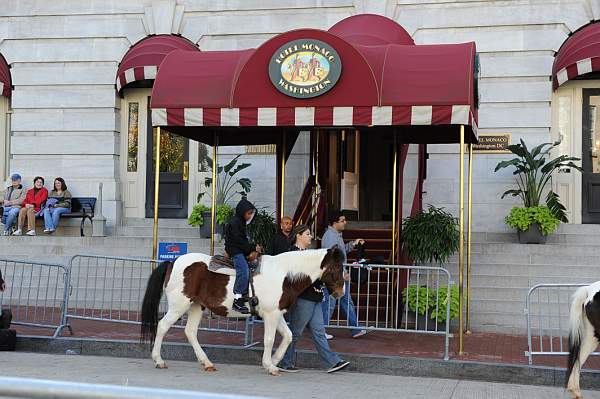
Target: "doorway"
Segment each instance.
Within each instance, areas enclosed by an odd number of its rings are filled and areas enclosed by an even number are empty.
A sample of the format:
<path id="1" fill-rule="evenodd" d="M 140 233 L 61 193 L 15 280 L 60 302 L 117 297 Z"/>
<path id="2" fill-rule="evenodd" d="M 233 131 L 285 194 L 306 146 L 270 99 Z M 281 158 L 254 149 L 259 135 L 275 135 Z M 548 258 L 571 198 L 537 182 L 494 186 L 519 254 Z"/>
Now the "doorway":
<path id="1" fill-rule="evenodd" d="M 360 164 L 361 187 L 360 194 L 359 220 L 364 221 L 392 221 L 393 189 L 393 147 L 394 145 L 392 133 L 372 131 L 362 135 L 360 142 L 360 149 L 361 158 L 365 161 Z"/>
<path id="2" fill-rule="evenodd" d="M 582 223 L 600 223 L 600 121 L 598 113 L 600 109 L 600 89 L 583 89 L 582 120 L 582 165 L 583 169 L 582 176 Z"/>
<path id="3" fill-rule="evenodd" d="M 158 216 L 162 218 L 187 218 L 188 214 L 189 168 L 189 139 L 171 133 L 163 129 L 161 135 L 159 199 Z M 146 199 L 145 214 L 147 218 L 154 217 L 154 190 L 156 129 L 151 126 L 151 118 L 150 111 L 148 107 L 148 132 L 153 132 L 148 137 L 148 141 L 146 158 L 148 166 L 146 176 Z"/>

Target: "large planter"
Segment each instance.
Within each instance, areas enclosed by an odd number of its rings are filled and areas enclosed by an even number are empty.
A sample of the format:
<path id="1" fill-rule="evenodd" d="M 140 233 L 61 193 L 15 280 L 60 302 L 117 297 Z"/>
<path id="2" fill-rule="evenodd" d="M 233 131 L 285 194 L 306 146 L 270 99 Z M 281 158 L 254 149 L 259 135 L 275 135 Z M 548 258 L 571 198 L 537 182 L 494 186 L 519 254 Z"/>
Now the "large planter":
<path id="1" fill-rule="evenodd" d="M 407 328 L 408 330 L 427 331 L 445 331 L 446 327 L 446 322 L 438 322 L 436 327 L 436 320 L 430 317 L 430 311 L 427 311 L 425 315 L 421 315 L 416 313 L 409 310 L 406 315 L 406 321 L 402 321 L 401 328 Z"/>
<path id="2" fill-rule="evenodd" d="M 523 231 L 518 231 L 519 243 L 524 244 L 546 244 L 547 236 L 543 234 L 539 225 L 537 224 L 532 224 L 527 230 Z"/>
<path id="3" fill-rule="evenodd" d="M 199 227 L 200 235 L 201 238 L 211 238 L 211 225 L 212 215 L 210 211 L 203 213 L 203 219 L 204 221 L 203 225 Z M 216 224 L 215 229 L 215 233 L 219 234 L 219 235 L 223 236 L 224 226 L 223 224 Z"/>

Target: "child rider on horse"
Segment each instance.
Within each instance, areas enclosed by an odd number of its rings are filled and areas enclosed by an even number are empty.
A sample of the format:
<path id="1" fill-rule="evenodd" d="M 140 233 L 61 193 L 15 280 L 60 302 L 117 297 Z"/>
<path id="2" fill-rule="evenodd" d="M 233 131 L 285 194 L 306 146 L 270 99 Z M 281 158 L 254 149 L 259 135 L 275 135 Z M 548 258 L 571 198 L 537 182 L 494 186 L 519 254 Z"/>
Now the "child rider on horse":
<path id="1" fill-rule="evenodd" d="M 247 226 L 252 220 L 255 214 L 256 210 L 253 204 L 243 197 L 236 207 L 236 211 L 227 224 L 225 231 L 225 252 L 232 258 L 236 271 L 236 277 L 234 285 L 234 295 L 233 310 L 243 314 L 248 314 L 249 310 L 245 304 L 247 296 L 249 281 L 249 266 L 247 260 L 248 255 L 255 251 L 259 253 L 263 250 L 259 245 L 252 244 L 247 233 Z"/>

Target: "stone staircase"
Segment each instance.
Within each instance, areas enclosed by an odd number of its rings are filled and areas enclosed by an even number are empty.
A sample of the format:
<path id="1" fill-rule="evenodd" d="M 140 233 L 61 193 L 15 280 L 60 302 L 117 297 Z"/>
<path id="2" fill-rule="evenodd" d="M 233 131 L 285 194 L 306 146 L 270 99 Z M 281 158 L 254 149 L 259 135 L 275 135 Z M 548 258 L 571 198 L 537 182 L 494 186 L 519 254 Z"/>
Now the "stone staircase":
<path id="1" fill-rule="evenodd" d="M 38 236 L 0 237 L 0 258 L 22 259 L 55 263 L 66 263 L 71 256 L 79 253 L 103 255 L 150 258 L 152 254 L 152 219 L 125 219 L 122 225 L 116 226 L 109 230 L 110 235 L 106 237 L 91 237 L 91 228 L 86 226 L 85 237 L 80 237 L 78 227 L 74 226 L 67 220 L 64 226 L 60 226 L 58 231 L 52 235 L 46 235 L 42 233 L 42 229 L 38 228 Z M 184 219 L 159 219 L 159 241 L 180 242 L 187 242 L 189 252 L 209 252 L 210 240 L 200 238 L 198 228 L 190 227 Z"/>
<path id="2" fill-rule="evenodd" d="M 472 254 L 471 329 L 475 332 L 495 332 L 521 334 L 526 334 L 526 321 L 524 313 L 526 296 L 530 287 L 540 283 L 589 283 L 600 280 L 600 225 L 562 225 L 555 234 L 549 237 L 547 245 L 525 245 L 517 243 L 516 233 L 481 233 L 473 234 Z M 457 272 L 457 261 L 456 255 L 446 267 L 451 271 L 454 281 L 458 283 Z M 565 319 L 568 312 L 568 305 L 566 299 L 561 304 L 561 313 Z"/>

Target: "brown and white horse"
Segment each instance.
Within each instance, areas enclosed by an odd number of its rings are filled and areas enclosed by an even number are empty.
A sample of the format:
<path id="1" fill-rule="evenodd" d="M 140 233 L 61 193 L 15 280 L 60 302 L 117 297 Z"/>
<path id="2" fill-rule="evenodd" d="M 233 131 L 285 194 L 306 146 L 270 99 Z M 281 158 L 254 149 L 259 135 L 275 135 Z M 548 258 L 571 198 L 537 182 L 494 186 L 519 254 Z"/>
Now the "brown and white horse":
<path id="1" fill-rule="evenodd" d="M 154 341 L 152 357 L 157 368 L 166 368 L 166 364 L 161 357 L 161 347 L 164 336 L 173 324 L 187 312 L 187 319 L 185 333 L 199 361 L 203 364 L 206 371 L 217 371 L 202 349 L 197 338 L 197 331 L 203 312 L 207 309 L 220 316 L 235 317 L 247 317 L 232 310 L 235 269 L 221 269 L 215 272 L 207 269 L 212 256 L 199 253 L 190 253 L 177 258 L 175 262 L 163 262 L 152 272 L 147 285 L 142 307 L 141 337 L 143 341 Z M 262 256 L 260 270 L 254 277 L 255 294 L 259 301 L 257 311 L 264 321 L 264 348 L 262 365 L 271 375 L 279 375 L 278 364 L 292 339 L 292 335 L 282 315 L 295 303 L 298 296 L 316 280 L 321 279 L 335 296 L 343 296 L 344 286 L 342 267 L 343 254 L 339 248 L 326 249 L 288 252 L 275 256 Z M 162 319 L 158 322 L 158 309 L 164 286 L 169 309 Z M 282 342 L 273 356 L 272 352 L 276 330 L 282 335 Z"/>
<path id="2" fill-rule="evenodd" d="M 570 312 L 570 317 L 569 324 L 570 328 L 569 339 L 569 354 L 566 377 L 566 386 L 575 399 L 582 398 L 579 381 L 580 379 L 581 367 L 585 362 L 591 353 L 597 348 L 600 338 L 600 281 L 591 285 L 582 287 L 577 290 L 573 296 Z"/>

